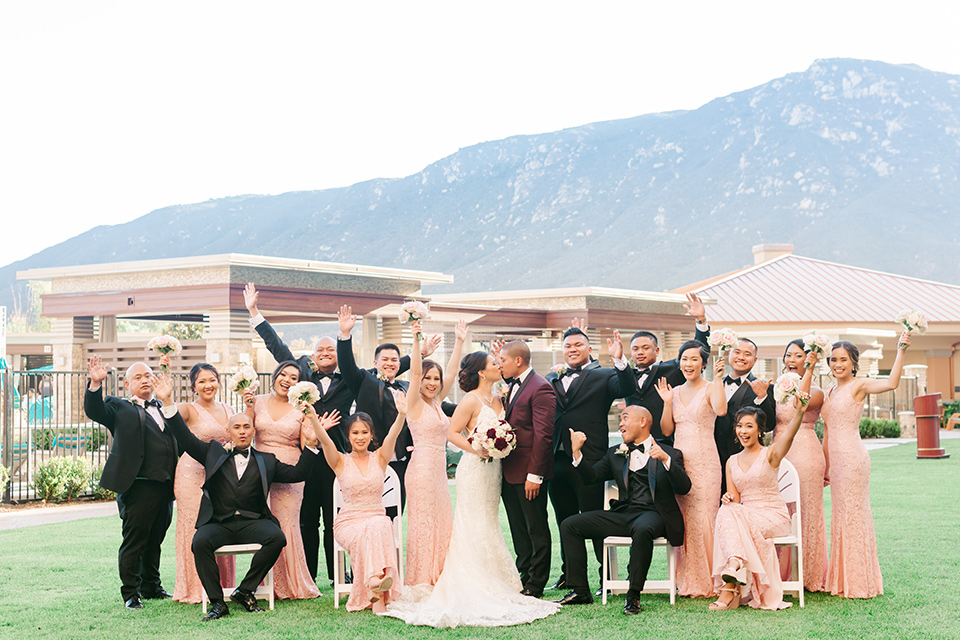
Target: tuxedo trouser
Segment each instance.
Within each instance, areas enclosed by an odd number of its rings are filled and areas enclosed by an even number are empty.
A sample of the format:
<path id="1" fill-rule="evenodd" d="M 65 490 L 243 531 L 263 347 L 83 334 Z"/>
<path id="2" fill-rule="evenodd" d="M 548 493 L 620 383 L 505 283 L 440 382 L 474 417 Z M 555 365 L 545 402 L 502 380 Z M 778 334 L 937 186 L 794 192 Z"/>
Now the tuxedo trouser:
<path id="1" fill-rule="evenodd" d="M 401 490 L 401 498 L 400 502 L 401 506 L 401 513 L 405 506 L 405 500 L 406 496 L 405 491 L 405 474 L 409 461 L 409 456 L 401 460 L 390 461 L 389 466 L 395 470 L 398 476 Z M 389 508 L 386 515 L 392 518 L 398 514 L 394 513 L 393 514 L 394 508 Z"/>
<path id="2" fill-rule="evenodd" d="M 318 560 L 320 540 L 319 528 L 322 514 L 323 532 L 323 543 L 328 579 L 333 580 L 333 524 L 334 516 L 333 487 L 335 475 L 321 453 L 317 458 L 305 483 L 300 513 L 300 526 L 307 566 L 312 578 L 316 580 L 318 572 Z"/>
<path id="3" fill-rule="evenodd" d="M 564 451 L 558 451 L 555 456 L 554 478 L 549 481 L 548 488 L 549 496 L 558 525 L 569 517 L 583 512 L 603 510 L 604 488 L 603 483 L 584 484 L 569 456 Z M 597 560 L 601 561 L 602 541 L 595 539 L 594 544 Z M 566 566 L 565 557 L 561 547 L 561 576 L 566 576 Z M 580 464 L 591 466 L 599 460 L 583 459 Z"/>
<path id="4" fill-rule="evenodd" d="M 210 601 L 214 602 L 223 600 L 219 569 L 214 552 L 219 547 L 230 544 L 261 544 L 261 549 L 254 554 L 248 572 L 239 585 L 240 589 L 249 592 L 254 592 L 274 565 L 286 544 L 286 539 L 280 527 L 272 520 L 265 518 L 253 520 L 238 516 L 234 516 L 220 523 L 207 523 L 198 528 L 194 536 L 192 545 L 197 573 Z"/>
<path id="5" fill-rule="evenodd" d="M 549 578 L 551 557 L 551 537 L 547 515 L 547 490 L 542 485 L 536 498 L 531 501 L 526 498 L 524 484 L 511 484 L 503 480 L 501 493 L 517 558 L 516 564 L 523 586 L 530 591 L 538 593 L 543 591 Z"/>
<path id="6" fill-rule="evenodd" d="M 590 593 L 587 575 L 587 560 L 585 539 L 602 540 L 608 536 L 624 536 L 632 538 L 628 571 L 629 575 L 630 589 L 638 594 L 642 592 L 652 559 L 654 539 L 666 535 L 664 518 L 652 506 L 626 511 L 594 511 L 571 516 L 560 525 L 561 543 L 567 562 L 566 580 L 568 587 L 581 593 Z"/>
<path id="7" fill-rule="evenodd" d="M 161 584 L 159 568 L 162 542 L 172 519 L 173 483 L 138 479 L 125 491 L 117 496 L 118 509 L 122 524 L 122 540 L 118 555 L 119 573 L 121 581 L 121 594 L 124 601 L 141 594 L 148 597 L 160 592 Z"/>

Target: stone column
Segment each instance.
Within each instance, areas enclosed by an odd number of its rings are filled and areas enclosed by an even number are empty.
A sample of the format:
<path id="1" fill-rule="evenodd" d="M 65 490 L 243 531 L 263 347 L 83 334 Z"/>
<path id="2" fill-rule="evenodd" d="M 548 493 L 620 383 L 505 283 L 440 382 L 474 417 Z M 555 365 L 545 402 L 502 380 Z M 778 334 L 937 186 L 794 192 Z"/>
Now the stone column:
<path id="1" fill-rule="evenodd" d="M 99 316 L 99 334 L 98 341 L 101 343 L 113 343 L 118 341 L 117 326 L 117 319 L 115 315 Z"/>
<path id="2" fill-rule="evenodd" d="M 249 314 L 244 310 L 214 310 L 209 313 L 204 336 L 206 343 L 206 361 L 214 365 L 222 373 L 233 373 L 241 363 L 252 363 L 253 353 L 253 330 L 248 322 Z"/>

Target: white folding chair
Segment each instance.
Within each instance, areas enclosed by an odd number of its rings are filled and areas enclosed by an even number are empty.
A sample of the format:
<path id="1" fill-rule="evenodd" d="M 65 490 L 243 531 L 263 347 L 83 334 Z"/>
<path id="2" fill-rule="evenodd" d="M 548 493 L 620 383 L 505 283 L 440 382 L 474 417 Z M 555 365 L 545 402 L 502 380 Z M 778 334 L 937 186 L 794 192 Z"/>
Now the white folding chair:
<path id="1" fill-rule="evenodd" d="M 625 536 L 608 536 L 603 540 L 602 565 L 602 603 L 606 605 L 608 593 L 625 593 L 629 588 L 629 579 L 623 580 L 618 579 L 617 557 L 617 549 L 621 547 L 629 548 L 632 544 L 632 538 Z M 655 580 L 647 579 L 644 586 L 643 593 L 665 593 L 669 594 L 670 605 L 675 604 L 677 588 L 676 583 L 676 550 L 663 536 L 653 540 L 654 548 L 663 546 L 666 550 L 668 563 L 668 575 L 667 579 Z M 610 499 L 618 497 L 618 490 L 615 483 L 608 481 L 605 487 L 605 505 L 609 505 Z"/>
<path id="2" fill-rule="evenodd" d="M 402 556 L 402 521 L 400 487 L 399 477 L 394 469 L 388 466 L 385 472 L 383 491 L 383 506 L 387 509 L 396 507 L 396 515 L 392 518 L 394 539 L 396 549 L 399 580 L 402 585 L 404 578 Z M 334 607 L 338 609 L 341 595 L 349 595 L 352 585 L 346 582 L 347 558 L 347 552 L 334 540 L 333 568 L 334 580 Z M 335 516 L 344 505 L 338 479 L 333 484 L 333 497 Z M 357 575 L 353 579 L 360 579 Z"/>
<path id="3" fill-rule="evenodd" d="M 788 460 L 784 459 L 780 462 L 779 473 L 779 491 L 786 504 L 791 515 L 791 530 L 790 535 L 774 538 L 775 547 L 792 547 L 791 556 L 791 580 L 782 582 L 784 592 L 796 594 L 800 608 L 804 607 L 803 553 L 799 476 L 795 468 Z"/>
<path id="4" fill-rule="evenodd" d="M 252 543 L 250 544 L 244 544 L 224 545 L 218 548 L 214 552 L 214 556 L 233 556 L 247 554 L 254 554 L 261 549 L 260 543 Z M 269 603 L 269 609 L 274 610 L 273 568 L 272 566 L 263 582 L 257 589 L 254 594 L 258 599 L 267 599 Z M 208 598 L 205 590 L 202 590 L 202 611 L 205 615 L 207 611 Z"/>

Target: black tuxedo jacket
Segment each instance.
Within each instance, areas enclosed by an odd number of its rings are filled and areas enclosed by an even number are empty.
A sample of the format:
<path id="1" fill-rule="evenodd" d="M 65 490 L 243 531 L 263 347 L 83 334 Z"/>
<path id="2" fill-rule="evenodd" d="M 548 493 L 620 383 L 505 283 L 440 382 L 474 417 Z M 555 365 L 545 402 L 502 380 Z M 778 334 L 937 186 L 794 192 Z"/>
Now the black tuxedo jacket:
<path id="1" fill-rule="evenodd" d="M 634 369 L 628 366 L 623 371 L 617 369 L 621 387 L 626 395 L 625 399 L 628 405 L 640 405 L 649 410 L 653 419 L 650 432 L 658 443 L 673 444 L 674 440 L 673 435 L 666 437 L 662 434 L 661 421 L 663 410 L 663 402 L 655 388 L 659 379 L 665 378 L 672 387 L 677 387 L 685 382 L 677 358 L 667 361 L 662 361 L 652 364 L 642 386 L 638 386 L 638 377 Z M 709 332 L 702 332 L 697 328 L 694 339 L 708 346 Z"/>
<path id="2" fill-rule="evenodd" d="M 763 432 L 771 432 L 776 424 L 776 408 L 771 387 L 768 392 L 763 402 L 759 405 L 754 402 L 757 397 L 751 386 L 744 381 L 727 403 L 727 412 L 725 416 L 717 416 L 715 423 L 715 439 L 723 470 L 728 458 L 742 450 L 742 445 L 736 440 L 734 426 L 735 415 L 743 406 L 757 406 L 766 414 L 766 424 Z M 747 377 L 752 381 L 756 379 L 751 372 Z"/>
<path id="3" fill-rule="evenodd" d="M 601 458 L 609 445 L 609 428 L 608 415 L 612 404 L 616 399 L 624 397 L 624 393 L 621 389 L 620 377 L 615 369 L 602 368 L 597 360 L 592 360 L 582 368 L 579 375 L 570 383 L 569 390 L 564 390 L 562 378 L 552 371 L 546 377 L 556 393 L 556 413 L 553 440 L 555 452 L 561 448 L 569 454 L 571 450 L 569 429 L 586 433 L 587 439 L 581 451 L 587 460 L 595 461 Z M 626 393 L 630 393 L 632 387 L 626 387 Z"/>
<path id="4" fill-rule="evenodd" d="M 265 321 L 256 326 L 256 331 L 260 335 L 271 354 L 278 363 L 289 360 L 297 361 L 300 371 L 300 379 L 313 382 L 321 393 L 320 399 L 313 406 L 319 416 L 334 410 L 340 411 L 341 425 L 328 431 L 340 452 L 346 452 L 345 444 L 346 440 L 343 428 L 346 418 L 352 413 L 352 406 L 356 398 L 356 392 L 344 379 L 340 372 L 334 372 L 328 391 L 323 393 L 319 372 L 313 370 L 312 357 L 305 355 L 295 358 L 289 348 L 279 337 L 269 322 Z M 402 372 L 409 368 L 409 357 L 401 358 L 400 371 Z M 338 366 L 341 361 L 338 354 Z"/>
<path id="5" fill-rule="evenodd" d="M 682 452 L 668 445 L 659 444 L 670 457 L 670 471 L 660 460 L 650 457 L 646 467 L 656 510 L 665 521 L 666 537 L 672 546 L 682 546 L 684 538 L 684 524 L 682 515 L 675 496 L 687 494 L 691 487 L 691 482 L 684 469 Z M 598 462 L 591 466 L 581 461 L 577 469 L 585 484 L 614 480 L 617 484 L 620 496 L 629 496 L 627 486 L 629 469 L 626 456 L 617 453 L 619 445 L 610 448 Z M 611 501 L 611 511 L 625 511 L 629 509 L 629 501 Z"/>
<path id="6" fill-rule="evenodd" d="M 230 453 L 216 440 L 205 442 L 196 437 L 185 424 L 178 412 L 166 421 L 182 449 L 205 467 L 205 479 L 196 527 L 198 528 L 210 521 L 214 514 L 214 501 L 209 490 L 213 478 L 218 474 L 229 473 L 235 475 L 235 467 L 225 464 L 230 457 Z M 270 485 L 274 482 L 293 483 L 305 481 L 317 456 L 308 449 L 304 449 L 296 466 L 286 464 L 276 459 L 273 454 L 252 449 L 249 465 L 256 465 L 259 472 L 262 496 L 258 496 L 256 512 L 262 517 L 268 518 L 279 524 L 269 509 L 266 498 L 269 494 Z"/>
<path id="7" fill-rule="evenodd" d="M 84 409 L 87 417 L 107 428 L 113 438 L 111 449 L 104 466 L 100 481 L 100 486 L 117 493 L 124 493 L 132 485 L 143 463 L 145 430 L 160 428 L 143 407 L 137 406 L 126 400 L 112 396 L 104 397 L 102 388 L 91 392 L 88 385 L 84 398 Z M 169 477 L 173 478 L 175 470 L 171 470 Z"/>
<path id="8" fill-rule="evenodd" d="M 374 422 L 375 434 L 379 442 L 383 442 L 397 416 L 397 411 L 392 393 L 387 390 L 385 383 L 378 378 L 376 369 L 360 369 L 356 363 L 352 347 L 352 339 L 342 340 L 338 338 L 337 343 L 338 364 L 344 381 L 356 396 L 356 409 L 369 414 Z M 407 448 L 413 444 L 409 430 L 405 424 L 396 442 L 395 452 L 397 460 L 402 460 L 409 455 Z M 405 356 L 400 359 L 398 376 L 409 369 L 409 356 Z M 398 385 L 406 392 L 409 383 L 397 380 Z"/>

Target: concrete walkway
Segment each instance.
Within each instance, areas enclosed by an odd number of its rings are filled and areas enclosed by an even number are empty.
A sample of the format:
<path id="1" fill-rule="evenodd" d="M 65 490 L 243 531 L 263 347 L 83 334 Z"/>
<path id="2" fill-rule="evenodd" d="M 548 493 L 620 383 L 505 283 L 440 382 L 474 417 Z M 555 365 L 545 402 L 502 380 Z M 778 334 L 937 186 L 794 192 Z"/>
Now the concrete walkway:
<path id="1" fill-rule="evenodd" d="M 115 501 L 89 504 L 29 509 L 18 511 L 0 513 L 0 531 L 53 523 L 64 522 L 82 519 L 114 516 L 118 515 L 117 505 Z M 904 444 L 909 444 L 915 447 L 916 438 L 893 438 L 889 439 L 869 439 L 864 441 L 867 450 L 878 450 Z M 960 430 L 950 431 L 941 430 L 939 439 L 960 439 Z"/>

